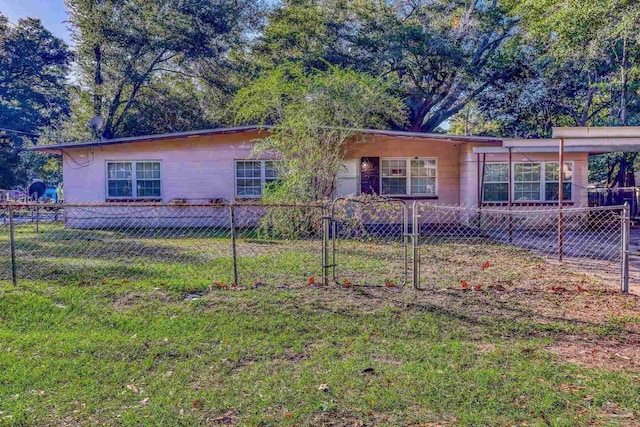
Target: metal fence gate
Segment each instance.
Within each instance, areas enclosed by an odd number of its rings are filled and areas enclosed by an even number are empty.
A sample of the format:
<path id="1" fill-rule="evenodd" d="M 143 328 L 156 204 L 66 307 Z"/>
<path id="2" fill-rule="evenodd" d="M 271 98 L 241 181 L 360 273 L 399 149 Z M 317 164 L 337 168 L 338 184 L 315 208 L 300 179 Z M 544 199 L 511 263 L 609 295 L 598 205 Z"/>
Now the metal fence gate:
<path id="1" fill-rule="evenodd" d="M 329 216 L 325 224 L 328 226 L 326 243 L 330 242 L 330 255 L 324 258 L 330 262 L 324 266 L 330 268 L 333 282 L 346 287 L 354 285 L 367 285 L 392 287 L 403 286 L 409 282 L 409 216 L 407 206 L 402 200 L 373 199 L 369 200 L 340 198 L 333 201 L 329 209 Z"/>

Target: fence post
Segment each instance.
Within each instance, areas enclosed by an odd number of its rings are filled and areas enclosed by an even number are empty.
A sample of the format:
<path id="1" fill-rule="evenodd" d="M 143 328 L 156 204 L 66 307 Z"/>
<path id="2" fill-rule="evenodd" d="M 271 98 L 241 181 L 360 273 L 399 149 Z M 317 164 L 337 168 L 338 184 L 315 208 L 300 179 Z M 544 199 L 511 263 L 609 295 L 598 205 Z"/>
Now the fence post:
<path id="1" fill-rule="evenodd" d="M 413 259 L 412 278 L 412 284 L 414 288 L 420 290 L 420 254 L 418 238 L 419 238 L 419 231 L 418 218 L 419 218 L 417 201 L 414 201 L 412 208 L 412 255 Z"/>
<path id="2" fill-rule="evenodd" d="M 13 286 L 17 286 L 17 270 L 16 266 L 15 245 L 15 232 L 13 212 L 13 207 L 10 201 L 8 207 L 9 226 L 10 234 L 10 254 L 11 258 L 12 280 Z"/>
<path id="3" fill-rule="evenodd" d="M 323 285 L 328 286 L 329 282 L 329 268 L 331 267 L 329 261 L 329 245 L 330 237 L 331 217 L 326 206 L 323 207 L 322 226 L 322 281 Z"/>
<path id="4" fill-rule="evenodd" d="M 231 242 L 232 256 L 233 268 L 234 286 L 239 284 L 237 264 L 236 232 L 235 209 L 234 204 L 230 204 L 230 226 Z"/>
<path id="5" fill-rule="evenodd" d="M 621 222 L 622 227 L 621 228 L 621 288 L 623 293 L 628 293 L 629 289 L 629 262 L 630 228 L 630 207 L 628 202 L 625 202 L 623 206 Z"/>

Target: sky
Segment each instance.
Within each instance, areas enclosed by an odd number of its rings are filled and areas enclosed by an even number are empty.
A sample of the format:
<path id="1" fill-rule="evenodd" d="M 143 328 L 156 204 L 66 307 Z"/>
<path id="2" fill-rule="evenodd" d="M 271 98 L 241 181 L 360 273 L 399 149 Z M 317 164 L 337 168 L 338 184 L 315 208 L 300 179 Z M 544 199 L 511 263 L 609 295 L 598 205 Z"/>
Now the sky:
<path id="1" fill-rule="evenodd" d="M 63 39 L 69 44 L 71 44 L 71 38 L 65 22 L 68 19 L 66 6 L 64 4 L 64 0 L 0 0 L 0 13 L 8 17 L 9 21 L 16 24 L 20 18 L 31 17 L 39 18 L 45 27 L 55 35 Z"/>

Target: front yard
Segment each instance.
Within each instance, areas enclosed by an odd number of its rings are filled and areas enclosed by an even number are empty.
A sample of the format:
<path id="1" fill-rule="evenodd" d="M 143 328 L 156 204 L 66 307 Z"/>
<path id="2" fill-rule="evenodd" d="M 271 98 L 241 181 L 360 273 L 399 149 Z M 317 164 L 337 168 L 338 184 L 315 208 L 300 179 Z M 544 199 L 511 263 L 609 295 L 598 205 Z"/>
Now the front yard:
<path id="1" fill-rule="evenodd" d="M 316 241 L 308 249 L 284 243 L 245 242 L 241 271 L 256 276 L 237 287 L 228 287 L 230 261 L 204 250 L 214 239 L 139 240 L 139 252 L 129 252 L 132 243 L 114 245 L 120 256 L 105 260 L 107 239 L 87 239 L 84 248 L 73 249 L 79 241 L 48 241 L 42 237 L 30 243 L 33 256 L 21 265 L 28 277 L 14 289 L 7 280 L 0 282 L 0 425 L 328 425 L 339 426 L 378 425 L 547 426 L 640 424 L 640 299 L 617 293 L 618 282 L 611 283 L 549 263 L 525 251 L 489 245 L 433 245 L 422 249 L 423 292 L 397 286 L 355 287 L 361 276 L 383 282 L 398 272 L 401 249 L 344 244 L 341 273 L 345 283 L 328 287 L 308 283 L 308 275 L 317 274 Z M 252 252 L 251 244 L 270 248 L 267 256 Z M 160 255 L 166 250 L 174 259 Z"/>

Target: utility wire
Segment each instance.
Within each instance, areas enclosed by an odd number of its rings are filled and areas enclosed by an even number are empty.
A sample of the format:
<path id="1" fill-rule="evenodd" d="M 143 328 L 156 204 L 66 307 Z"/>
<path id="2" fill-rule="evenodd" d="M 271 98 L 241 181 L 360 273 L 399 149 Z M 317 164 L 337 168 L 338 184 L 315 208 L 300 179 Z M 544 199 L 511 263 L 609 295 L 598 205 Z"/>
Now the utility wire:
<path id="1" fill-rule="evenodd" d="M 13 129 L 5 128 L 0 127 L 0 131 L 10 132 L 13 133 L 20 134 L 37 137 L 41 136 L 40 134 L 36 134 L 34 133 L 21 131 Z"/>

